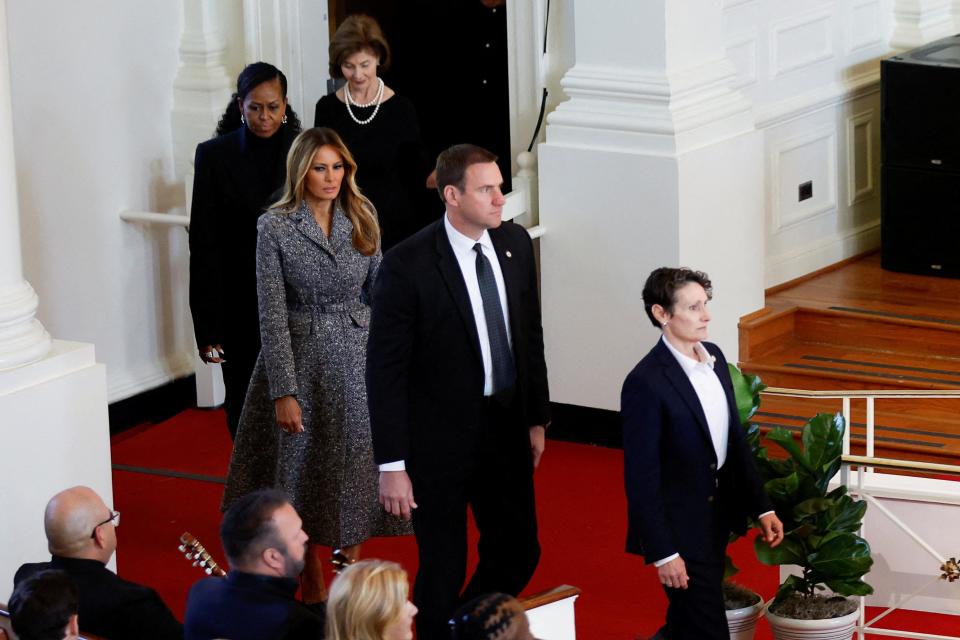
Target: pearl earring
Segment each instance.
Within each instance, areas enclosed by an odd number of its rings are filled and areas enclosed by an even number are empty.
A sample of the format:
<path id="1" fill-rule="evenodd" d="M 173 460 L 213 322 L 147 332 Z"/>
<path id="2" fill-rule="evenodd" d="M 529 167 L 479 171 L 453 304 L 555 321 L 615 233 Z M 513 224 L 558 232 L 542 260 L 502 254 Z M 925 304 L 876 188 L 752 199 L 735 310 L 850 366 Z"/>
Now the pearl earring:
<path id="1" fill-rule="evenodd" d="M 285 124 L 286 124 L 288 120 L 287 119 L 287 115 L 285 114 L 282 119 L 282 123 Z"/>
<path id="2" fill-rule="evenodd" d="M 243 115 L 241 113 L 240 121 L 241 119 L 241 124 L 245 124 L 245 120 Z"/>

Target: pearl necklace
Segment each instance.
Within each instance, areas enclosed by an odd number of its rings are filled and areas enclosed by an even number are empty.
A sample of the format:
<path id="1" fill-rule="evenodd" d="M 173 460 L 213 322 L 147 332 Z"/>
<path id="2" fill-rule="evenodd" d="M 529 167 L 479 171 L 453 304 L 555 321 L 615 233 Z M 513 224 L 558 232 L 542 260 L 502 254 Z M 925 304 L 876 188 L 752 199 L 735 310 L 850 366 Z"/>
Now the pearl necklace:
<path id="1" fill-rule="evenodd" d="M 384 83 L 382 79 L 378 77 L 378 90 L 374 100 L 365 104 L 356 103 L 351 96 L 349 89 L 349 84 L 344 85 L 344 91 L 346 107 L 351 119 L 359 125 L 365 125 L 369 123 L 376 117 L 382 102 L 382 98 L 384 91 Z M 361 108 L 371 107 L 375 105 L 373 112 L 369 117 L 363 120 L 358 119 L 351 109 L 351 105 Z"/>

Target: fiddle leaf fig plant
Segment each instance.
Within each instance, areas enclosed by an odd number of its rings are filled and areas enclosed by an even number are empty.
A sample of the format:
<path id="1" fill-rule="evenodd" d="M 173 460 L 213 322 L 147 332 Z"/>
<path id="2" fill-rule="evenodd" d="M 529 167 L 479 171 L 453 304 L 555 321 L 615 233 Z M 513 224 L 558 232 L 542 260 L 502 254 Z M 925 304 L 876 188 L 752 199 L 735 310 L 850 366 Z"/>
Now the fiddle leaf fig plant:
<path id="1" fill-rule="evenodd" d="M 787 460 L 775 461 L 766 459 L 766 454 L 756 460 L 765 481 L 765 489 L 784 527 L 784 541 L 772 549 L 759 536 L 755 541 L 755 550 L 760 561 L 769 565 L 799 565 L 802 575 L 791 575 L 781 584 L 774 601 L 774 606 L 790 596 L 805 598 L 813 596 L 827 588 L 841 596 L 867 595 L 873 592 L 872 587 L 862 580 L 873 564 L 869 543 L 858 535 L 867 504 L 850 498 L 844 485 L 828 491 L 830 481 L 840 469 L 843 437 L 846 426 L 843 415 L 822 413 L 810 419 L 803 428 L 799 444 L 791 432 L 782 428 L 774 428 L 766 438 L 781 447 L 788 455 Z"/>

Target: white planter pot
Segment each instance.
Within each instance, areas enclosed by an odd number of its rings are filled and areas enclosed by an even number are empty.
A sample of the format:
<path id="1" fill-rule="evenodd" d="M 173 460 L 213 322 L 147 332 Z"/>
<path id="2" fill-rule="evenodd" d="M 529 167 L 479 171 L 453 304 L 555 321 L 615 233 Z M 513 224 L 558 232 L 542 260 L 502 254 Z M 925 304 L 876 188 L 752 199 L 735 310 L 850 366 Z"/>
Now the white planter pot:
<path id="1" fill-rule="evenodd" d="M 768 611 L 772 600 L 766 605 L 765 615 L 771 626 L 774 640 L 851 640 L 858 619 L 859 611 L 857 610 L 845 616 L 841 617 L 822 620 L 800 620 L 778 616 Z"/>
<path id="2" fill-rule="evenodd" d="M 754 605 L 738 609 L 726 610 L 727 623 L 731 640 L 753 640 L 758 619 L 762 615 L 765 608 L 765 603 L 761 599 Z"/>

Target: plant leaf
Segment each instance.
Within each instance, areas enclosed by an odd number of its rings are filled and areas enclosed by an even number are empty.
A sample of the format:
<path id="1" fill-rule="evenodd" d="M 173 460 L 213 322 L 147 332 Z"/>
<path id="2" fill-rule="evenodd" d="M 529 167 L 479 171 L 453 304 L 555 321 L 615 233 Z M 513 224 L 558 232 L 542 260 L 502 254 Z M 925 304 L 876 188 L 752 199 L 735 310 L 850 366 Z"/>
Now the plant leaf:
<path id="1" fill-rule="evenodd" d="M 792 594 L 797 591 L 804 592 L 808 590 L 808 585 L 803 579 L 795 575 L 789 575 L 780 586 L 774 599 L 774 604 L 778 603 Z"/>
<path id="2" fill-rule="evenodd" d="M 787 564 L 793 564 L 804 565 L 806 562 L 806 553 L 803 544 L 794 538 L 785 537 L 778 547 L 772 548 L 759 536 L 755 539 L 754 546 L 757 557 L 761 563 L 772 566 Z"/>
<path id="3" fill-rule="evenodd" d="M 799 478 L 796 471 L 787 476 L 782 478 L 775 478 L 767 482 L 764 486 L 766 492 L 774 504 L 793 504 L 799 485 Z"/>
<path id="4" fill-rule="evenodd" d="M 760 407 L 760 392 L 767 386 L 760 381 L 759 376 L 742 373 L 738 367 L 728 361 L 728 366 L 738 411 L 740 423 L 744 426 Z"/>
<path id="5" fill-rule="evenodd" d="M 732 559 L 728 554 L 725 557 L 724 580 L 727 580 L 735 575 L 739 572 L 739 568 L 733 563 Z"/>
<path id="6" fill-rule="evenodd" d="M 861 579 L 869 570 L 873 563 L 869 545 L 863 538 L 848 532 L 834 532 L 823 537 L 818 546 L 811 550 L 807 558 L 807 564 L 820 574 L 833 580 L 854 580 Z"/>
<path id="7" fill-rule="evenodd" d="M 794 439 L 793 435 L 789 430 L 778 427 L 768 432 L 767 439 L 777 444 L 787 452 L 794 462 L 809 473 L 814 474 L 815 472 L 800 446 Z"/>
<path id="8" fill-rule="evenodd" d="M 872 594 L 874 590 L 870 585 L 860 580 L 827 580 L 823 583 L 837 594 L 845 596 L 860 596 Z"/>
<path id="9" fill-rule="evenodd" d="M 832 414 L 819 413 L 808 421 L 802 430 L 802 440 L 804 451 L 811 468 L 823 473 L 841 456 L 845 421 L 841 413 Z"/>

